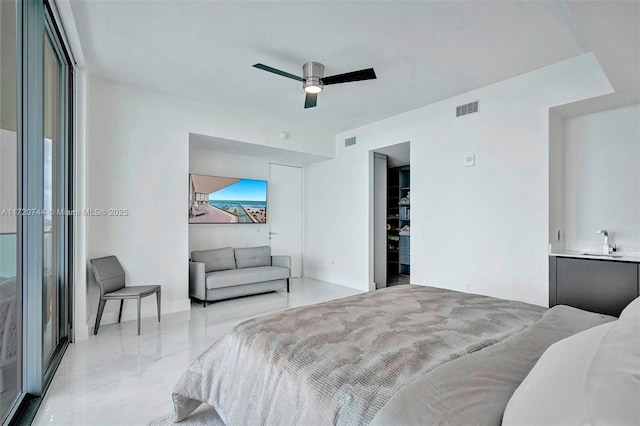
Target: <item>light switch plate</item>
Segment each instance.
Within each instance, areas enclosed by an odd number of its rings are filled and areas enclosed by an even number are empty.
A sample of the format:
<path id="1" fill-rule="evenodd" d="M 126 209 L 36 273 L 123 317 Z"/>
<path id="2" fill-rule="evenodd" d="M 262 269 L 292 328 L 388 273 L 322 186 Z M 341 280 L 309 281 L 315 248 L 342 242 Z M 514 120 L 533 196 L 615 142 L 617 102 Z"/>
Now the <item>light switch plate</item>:
<path id="1" fill-rule="evenodd" d="M 465 154 L 465 156 L 464 163 L 465 167 L 471 167 L 475 166 L 475 153 L 468 153 L 470 154 Z"/>

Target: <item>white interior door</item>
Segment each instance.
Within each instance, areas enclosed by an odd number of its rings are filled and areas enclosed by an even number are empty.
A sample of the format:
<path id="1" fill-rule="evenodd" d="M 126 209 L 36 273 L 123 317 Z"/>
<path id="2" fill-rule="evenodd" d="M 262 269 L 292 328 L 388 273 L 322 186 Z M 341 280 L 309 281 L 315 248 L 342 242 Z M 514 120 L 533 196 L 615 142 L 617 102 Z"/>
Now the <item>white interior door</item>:
<path id="1" fill-rule="evenodd" d="M 270 243 L 273 255 L 291 255 L 292 277 L 302 277 L 302 168 L 275 164 L 270 164 L 270 176 L 268 184 L 268 218 Z"/>
<path id="2" fill-rule="evenodd" d="M 387 287 L 387 246 L 388 242 L 387 237 L 387 171 L 388 161 L 386 155 L 375 152 L 373 154 L 374 158 L 373 205 L 374 228 L 373 232 L 374 244 L 374 278 L 375 288 L 378 289 Z"/>

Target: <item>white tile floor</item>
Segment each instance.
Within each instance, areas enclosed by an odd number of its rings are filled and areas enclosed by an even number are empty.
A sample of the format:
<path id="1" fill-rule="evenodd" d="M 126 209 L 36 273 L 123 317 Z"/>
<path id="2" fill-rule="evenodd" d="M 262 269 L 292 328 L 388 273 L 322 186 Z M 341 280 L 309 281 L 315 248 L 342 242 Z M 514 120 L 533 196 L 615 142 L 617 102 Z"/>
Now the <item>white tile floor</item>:
<path id="1" fill-rule="evenodd" d="M 192 361 L 233 326 L 248 318 L 285 309 L 349 296 L 360 292 L 340 285 L 304 278 L 291 280 L 291 293 L 277 292 L 213 303 L 204 308 L 200 303 L 193 303 L 190 312 L 163 315 L 160 324 L 152 317 L 142 319 L 141 336 L 137 336 L 136 321 L 131 321 L 100 327 L 98 335 L 69 346 L 34 421 L 34 425 L 146 425 L 152 420 L 172 412 L 170 393 L 174 384 Z"/>

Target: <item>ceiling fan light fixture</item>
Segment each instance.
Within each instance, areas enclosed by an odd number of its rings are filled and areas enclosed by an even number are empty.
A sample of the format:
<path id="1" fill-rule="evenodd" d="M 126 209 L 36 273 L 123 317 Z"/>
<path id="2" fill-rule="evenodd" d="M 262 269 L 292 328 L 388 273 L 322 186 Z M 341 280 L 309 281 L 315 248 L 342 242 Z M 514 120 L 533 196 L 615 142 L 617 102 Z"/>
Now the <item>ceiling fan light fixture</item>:
<path id="1" fill-rule="evenodd" d="M 324 70 L 325 68 L 323 64 L 316 62 L 308 62 L 303 65 L 303 87 L 306 93 L 316 94 L 321 92 L 324 86 L 321 80 L 324 76 Z"/>
<path id="2" fill-rule="evenodd" d="M 314 94 L 320 93 L 322 91 L 323 87 L 321 83 L 305 82 L 303 86 L 304 86 L 304 88 L 305 92 L 309 93 Z"/>
<path id="3" fill-rule="evenodd" d="M 326 77 L 324 75 L 325 68 L 323 64 L 316 62 L 308 62 L 303 65 L 303 77 L 302 77 L 259 63 L 254 64 L 253 67 L 288 78 L 299 81 L 303 83 L 303 88 L 306 93 L 305 98 L 304 109 L 317 107 L 317 96 L 323 89 L 324 85 L 331 85 L 375 79 L 377 78 L 373 68 L 368 68 L 330 76 Z"/>

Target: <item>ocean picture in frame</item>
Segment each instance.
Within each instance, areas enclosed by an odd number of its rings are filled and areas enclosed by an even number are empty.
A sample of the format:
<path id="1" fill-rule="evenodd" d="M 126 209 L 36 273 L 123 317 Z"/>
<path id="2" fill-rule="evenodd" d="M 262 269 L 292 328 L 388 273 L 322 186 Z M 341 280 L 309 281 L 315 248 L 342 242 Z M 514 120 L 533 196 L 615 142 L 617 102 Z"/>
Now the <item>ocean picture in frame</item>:
<path id="1" fill-rule="evenodd" d="M 237 223 L 244 224 L 267 223 L 267 181 L 261 180 L 191 174 L 189 180 L 190 189 L 189 210 L 189 223 L 212 224 L 222 224 Z"/>

